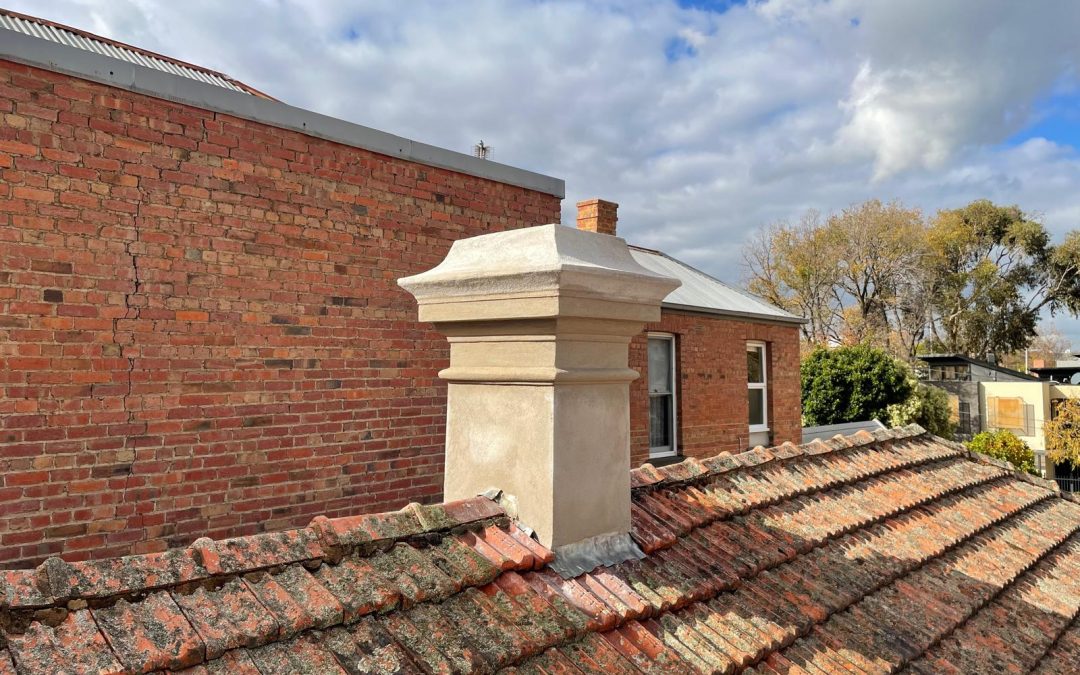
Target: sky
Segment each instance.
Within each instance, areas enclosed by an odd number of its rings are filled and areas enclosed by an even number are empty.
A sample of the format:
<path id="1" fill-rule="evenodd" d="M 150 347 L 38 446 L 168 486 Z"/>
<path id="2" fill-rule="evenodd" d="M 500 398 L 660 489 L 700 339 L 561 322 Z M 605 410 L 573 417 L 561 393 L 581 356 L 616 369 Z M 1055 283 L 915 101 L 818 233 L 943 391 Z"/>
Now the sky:
<path id="1" fill-rule="evenodd" d="M 620 203 L 619 234 L 637 244 L 662 250 L 728 282 L 744 280 L 742 248 L 757 228 L 814 210 L 827 214 L 870 198 L 901 201 L 931 214 L 981 198 L 1019 206 L 1045 223 L 1055 239 L 1080 225 L 1080 5 L 1076 0 L 814 0 L 708 1 L 376 0 L 365 2 L 302 0 L 169 0 L 2 0 L 9 9 L 54 20 L 227 73 L 290 104 L 465 153 L 481 139 L 495 150 L 492 159 L 565 179 L 564 223 L 573 223 L 576 200 L 597 197 Z M 1080 347 L 1080 321 L 1058 317 L 1056 326 Z"/>

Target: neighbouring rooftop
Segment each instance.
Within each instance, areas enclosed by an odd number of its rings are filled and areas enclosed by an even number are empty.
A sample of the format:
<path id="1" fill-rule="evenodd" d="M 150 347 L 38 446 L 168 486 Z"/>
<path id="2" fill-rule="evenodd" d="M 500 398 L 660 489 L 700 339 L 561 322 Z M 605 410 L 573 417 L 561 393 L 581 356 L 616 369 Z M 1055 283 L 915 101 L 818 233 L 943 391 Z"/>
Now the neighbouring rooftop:
<path id="1" fill-rule="evenodd" d="M 913 673 L 1068 672 L 1080 659 L 1080 503 L 1048 483 L 910 427 L 696 460 L 632 471 L 632 535 L 644 558 L 561 576 L 551 569 L 554 557 L 493 501 L 478 498 L 390 513 L 314 521 L 304 529 L 220 541 L 200 540 L 187 549 L 110 560 L 69 563 L 52 558 L 36 569 L 0 572 L 0 673 L 150 672 L 251 673 L 585 672 Z"/>
<path id="2" fill-rule="evenodd" d="M 450 170 L 549 194 L 562 198 L 565 194 L 564 180 L 405 138 L 286 104 L 222 73 L 74 28 L 0 8 L 0 58 L 207 110 L 290 130 L 416 163 Z"/>
<path id="3" fill-rule="evenodd" d="M 272 99 L 258 90 L 225 74 L 131 45 L 90 33 L 80 29 L 0 8 L 0 27 L 5 29 L 96 54 L 112 58 L 231 90 L 267 99 Z"/>
<path id="4" fill-rule="evenodd" d="M 986 361 L 959 354 L 930 354 L 918 356 L 919 360 L 923 361 L 932 369 L 937 368 L 944 368 L 952 366 L 960 366 L 964 368 L 962 375 L 950 376 L 949 380 L 958 377 L 962 379 L 970 379 L 970 367 L 973 366 L 990 371 L 990 375 L 999 374 L 1012 380 L 1025 381 L 1036 381 L 1037 377 Z M 931 379 L 943 379 L 935 376 L 931 370 Z"/>
<path id="5" fill-rule="evenodd" d="M 738 289 L 662 252 L 631 245 L 630 252 L 636 262 L 652 272 L 678 279 L 682 284 L 663 300 L 662 306 L 666 308 L 766 321 L 796 324 L 804 324 L 806 320 L 768 303 L 744 291 Z"/>

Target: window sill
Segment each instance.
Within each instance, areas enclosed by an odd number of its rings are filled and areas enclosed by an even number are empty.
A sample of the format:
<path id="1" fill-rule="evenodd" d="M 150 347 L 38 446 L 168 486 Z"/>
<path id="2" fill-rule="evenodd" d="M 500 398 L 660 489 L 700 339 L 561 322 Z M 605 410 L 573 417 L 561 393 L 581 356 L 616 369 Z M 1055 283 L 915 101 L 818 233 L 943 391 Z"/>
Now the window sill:
<path id="1" fill-rule="evenodd" d="M 666 466 L 680 462 L 686 459 L 684 456 L 677 454 L 673 455 L 667 455 L 655 457 L 650 457 L 646 462 L 655 467 L 661 467 Z"/>

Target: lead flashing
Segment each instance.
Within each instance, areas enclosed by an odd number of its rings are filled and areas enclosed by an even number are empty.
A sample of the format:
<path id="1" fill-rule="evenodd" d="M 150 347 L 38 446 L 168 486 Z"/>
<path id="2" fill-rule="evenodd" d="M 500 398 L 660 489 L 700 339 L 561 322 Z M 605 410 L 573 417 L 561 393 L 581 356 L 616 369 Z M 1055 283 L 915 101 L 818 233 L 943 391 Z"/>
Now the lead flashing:
<path id="1" fill-rule="evenodd" d="M 278 127 L 404 160 L 462 173 L 564 198 L 566 185 L 563 180 L 419 142 L 282 103 L 231 90 L 4 29 L 0 29 L 0 58 L 81 78 L 151 96 Z"/>

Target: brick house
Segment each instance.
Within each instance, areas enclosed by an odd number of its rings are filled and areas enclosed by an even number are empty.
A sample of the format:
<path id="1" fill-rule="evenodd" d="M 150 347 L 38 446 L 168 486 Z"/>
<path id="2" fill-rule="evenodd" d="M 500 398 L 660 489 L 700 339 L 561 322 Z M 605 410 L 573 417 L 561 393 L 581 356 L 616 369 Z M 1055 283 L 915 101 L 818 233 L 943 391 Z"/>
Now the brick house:
<path id="1" fill-rule="evenodd" d="M 756 446 L 801 441 L 799 327 L 803 320 L 729 285 L 659 251 L 631 246 L 632 257 L 646 269 L 679 279 L 683 284 L 663 300 L 661 321 L 647 325 L 646 331 L 631 342 L 630 363 L 642 376 L 631 384 L 631 464 L 677 462 L 680 458 L 709 456 L 721 450 L 740 451 Z M 607 234 L 617 234 L 617 204 L 598 200 L 579 203 L 578 228 Z"/>
<path id="2" fill-rule="evenodd" d="M 446 494 L 468 497 L 384 513 L 313 519 L 308 527 L 219 541 L 202 537 L 187 548 L 105 561 L 48 560 L 39 567 L 0 572 L 0 673 L 27 675 L 66 673 L 160 673 L 254 675 L 397 673 L 775 674 L 876 673 L 1075 673 L 1080 654 L 1080 499 L 1045 481 L 912 426 L 640 468 L 631 471 L 628 342 L 660 314 L 660 302 L 675 282 L 638 265 L 623 241 L 550 225 L 458 241 L 438 268 L 400 281 L 416 296 L 422 320 L 430 320 L 449 339 L 447 457 Z M 477 488 L 496 476 L 499 488 L 477 497 Z"/>
<path id="3" fill-rule="evenodd" d="M 165 550 L 202 536 L 229 537 L 301 525 L 317 514 L 333 517 L 436 500 L 442 495 L 446 387 L 436 376 L 449 358 L 445 343 L 427 324 L 417 323 L 415 306 L 394 280 L 431 266 L 460 238 L 559 221 L 563 181 L 438 148 L 291 107 L 223 74 L 33 18 L 0 11 L 0 406 L 0 568 L 63 553 L 69 560 Z M 797 320 L 657 252 L 633 249 L 640 264 L 684 281 L 664 306 L 662 317 L 631 343 L 631 366 L 643 375 L 631 388 L 632 461 L 661 463 L 764 443 L 799 440 Z M 583 204 L 579 227 L 615 233 L 615 205 L 597 201 Z M 756 424 L 750 422 L 750 401 L 757 403 Z M 752 383 L 748 363 L 761 364 Z"/>
<path id="4" fill-rule="evenodd" d="M 288 106 L 218 73 L 8 12 L 0 18 L 0 567 L 61 552 L 70 558 L 162 550 L 203 535 L 230 536 L 301 524 L 317 513 L 343 514 L 437 499 L 441 493 L 445 388 L 435 375 L 448 359 L 444 340 L 417 321 L 415 306 L 394 280 L 438 262 L 455 238 L 559 221 L 563 181 L 423 144 Z"/>

